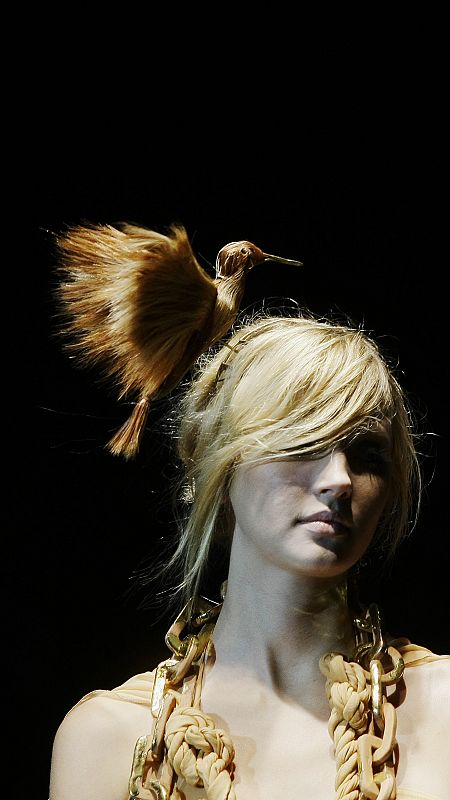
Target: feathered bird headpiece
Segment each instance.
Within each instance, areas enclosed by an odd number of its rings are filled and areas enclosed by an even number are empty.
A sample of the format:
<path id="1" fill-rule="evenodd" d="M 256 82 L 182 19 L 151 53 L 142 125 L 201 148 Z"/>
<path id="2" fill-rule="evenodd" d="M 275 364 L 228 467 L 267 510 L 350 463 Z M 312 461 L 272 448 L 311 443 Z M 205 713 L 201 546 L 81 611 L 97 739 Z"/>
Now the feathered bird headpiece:
<path id="1" fill-rule="evenodd" d="M 230 243 L 219 251 L 216 261 L 216 278 L 211 278 L 196 260 L 184 226 L 171 225 L 166 235 L 141 227 L 125 224 L 119 228 L 106 224 L 89 224 L 72 227 L 56 238 L 59 255 L 58 272 L 61 277 L 57 293 L 65 323 L 62 332 L 70 335 L 69 348 L 75 350 L 85 363 L 101 364 L 107 375 L 119 383 L 118 400 L 133 395 L 138 398 L 130 417 L 108 443 L 111 452 L 130 458 L 137 453 L 152 399 L 166 395 L 175 388 L 200 355 L 227 333 L 235 321 L 244 290 L 247 270 L 268 259 L 302 266 L 300 262 L 267 254 L 251 243 L 244 241 Z"/>

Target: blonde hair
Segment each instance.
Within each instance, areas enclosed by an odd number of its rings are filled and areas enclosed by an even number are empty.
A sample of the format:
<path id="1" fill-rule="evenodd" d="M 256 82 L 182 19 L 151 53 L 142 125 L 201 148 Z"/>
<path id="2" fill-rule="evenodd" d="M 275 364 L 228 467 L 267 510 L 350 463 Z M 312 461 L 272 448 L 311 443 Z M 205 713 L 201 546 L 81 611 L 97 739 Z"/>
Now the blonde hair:
<path id="1" fill-rule="evenodd" d="M 375 342 L 362 329 L 308 316 L 276 316 L 264 314 L 235 326 L 233 334 L 219 351 L 202 357 L 198 363 L 197 373 L 178 406 L 178 451 L 185 473 L 183 496 L 187 514 L 182 522 L 178 545 L 165 568 L 166 574 L 177 574 L 176 594 L 182 593 L 183 603 L 198 593 L 212 544 L 222 532 L 231 538 L 233 518 L 228 496 L 230 482 L 238 463 L 270 461 L 286 454 L 286 450 L 307 457 L 316 455 L 385 419 L 390 422 L 392 438 L 392 472 L 389 496 L 376 539 L 382 542 L 387 558 L 391 557 L 400 541 L 417 518 L 421 485 L 419 465 L 415 449 L 412 414 L 403 391 Z"/>

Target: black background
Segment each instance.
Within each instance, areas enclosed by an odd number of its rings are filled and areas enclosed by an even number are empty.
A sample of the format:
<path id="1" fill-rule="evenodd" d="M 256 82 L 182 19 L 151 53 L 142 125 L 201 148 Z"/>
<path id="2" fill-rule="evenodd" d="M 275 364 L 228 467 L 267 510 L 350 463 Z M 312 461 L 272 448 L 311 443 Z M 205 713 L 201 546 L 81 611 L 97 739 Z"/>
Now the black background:
<path id="1" fill-rule="evenodd" d="M 400 552 L 391 575 L 378 575 L 378 566 L 367 573 L 369 590 L 382 607 L 390 630 L 440 652 L 448 652 L 448 422 L 447 405 L 448 353 L 446 147 L 433 122 L 397 127 L 385 117 L 381 123 L 366 120 L 337 134 L 330 122 L 309 135 L 303 126 L 260 121 L 231 154 L 225 137 L 191 149 L 184 138 L 145 135 L 111 143 L 106 132 L 60 142 L 60 119 L 47 126 L 45 145 L 28 153 L 18 208 L 24 242 L 31 243 L 26 268 L 21 257 L 13 266 L 18 302 L 7 309 L 18 345 L 13 355 L 18 422 L 12 423 L 11 493 L 5 507 L 13 509 L 6 536 L 11 546 L 5 581 L 12 603 L 7 636 L 15 697 L 22 697 L 34 743 L 30 757 L 36 797 L 46 797 L 52 738 L 64 714 L 83 694 L 95 688 L 111 688 L 137 672 L 152 668 L 166 653 L 162 639 L 170 619 L 155 620 L 155 611 L 141 609 L 142 591 L 130 592 L 133 574 L 147 558 L 151 564 L 174 531 L 170 492 L 174 471 L 168 442 L 157 424 L 167 411 L 161 404 L 150 418 L 141 454 L 135 462 L 125 463 L 104 451 L 105 441 L 127 416 L 127 408 L 117 403 L 113 392 L 88 371 L 77 369 L 60 347 L 54 319 L 55 254 L 52 233 L 71 223 L 130 221 L 161 230 L 175 220 L 186 225 L 199 261 L 211 272 L 217 252 L 227 242 L 248 238 L 267 252 L 305 261 L 303 270 L 267 263 L 250 273 L 241 309 L 259 308 L 264 298 L 277 305 L 291 298 L 316 313 L 348 318 L 372 332 L 393 363 L 398 363 L 401 382 L 410 395 L 420 423 L 426 484 L 420 523 Z"/>

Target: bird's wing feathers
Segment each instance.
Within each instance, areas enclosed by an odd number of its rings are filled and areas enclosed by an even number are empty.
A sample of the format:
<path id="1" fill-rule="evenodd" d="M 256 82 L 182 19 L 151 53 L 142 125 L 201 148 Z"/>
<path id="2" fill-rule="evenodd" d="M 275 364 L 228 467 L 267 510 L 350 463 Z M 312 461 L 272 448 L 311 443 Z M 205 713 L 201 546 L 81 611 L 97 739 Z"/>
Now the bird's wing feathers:
<path id="1" fill-rule="evenodd" d="M 117 377 L 121 386 L 120 397 L 135 391 L 148 397 L 154 395 L 179 364 L 188 344 L 196 332 L 202 332 L 207 326 L 216 301 L 217 291 L 213 281 L 196 261 L 184 226 L 172 225 L 166 235 L 134 225 L 124 225 L 119 228 L 108 225 L 85 225 L 70 228 L 57 239 L 60 255 L 59 269 L 63 277 L 58 289 L 61 308 L 65 321 L 63 331 L 70 335 L 69 347 L 79 352 L 83 361 L 102 363 L 107 374 Z"/>

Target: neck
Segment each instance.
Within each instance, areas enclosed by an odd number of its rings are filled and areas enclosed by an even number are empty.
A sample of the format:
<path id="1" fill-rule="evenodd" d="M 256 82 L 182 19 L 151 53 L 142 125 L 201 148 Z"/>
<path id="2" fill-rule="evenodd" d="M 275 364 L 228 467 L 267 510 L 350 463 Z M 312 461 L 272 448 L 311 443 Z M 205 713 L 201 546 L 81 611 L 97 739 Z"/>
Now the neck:
<path id="1" fill-rule="evenodd" d="M 216 278 L 214 282 L 217 289 L 217 295 L 213 315 L 214 342 L 226 334 L 235 320 L 245 288 L 245 275 L 242 271 L 223 278 Z"/>
<path id="2" fill-rule="evenodd" d="M 254 558 L 249 562 L 244 551 L 247 544 L 241 539 L 233 541 L 226 597 L 214 633 L 216 664 L 227 671 L 239 669 L 239 673 L 255 678 L 281 695 L 287 695 L 303 702 L 307 696 L 312 704 L 324 698 L 323 678 L 319 670 L 318 661 L 324 653 L 331 651 L 351 656 L 354 644 L 352 619 L 346 601 L 346 578 L 313 578 L 308 576 L 292 574 Z"/>

